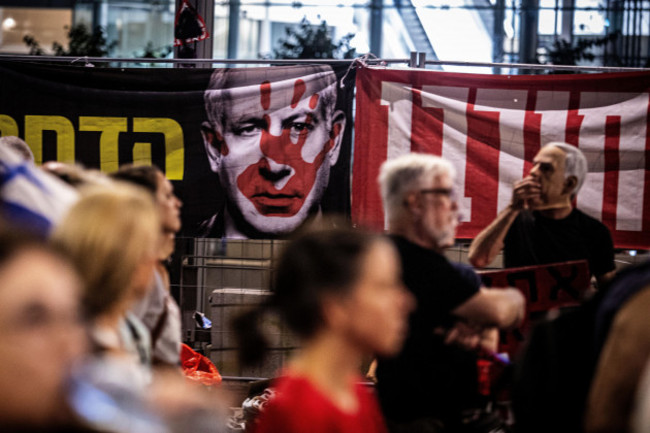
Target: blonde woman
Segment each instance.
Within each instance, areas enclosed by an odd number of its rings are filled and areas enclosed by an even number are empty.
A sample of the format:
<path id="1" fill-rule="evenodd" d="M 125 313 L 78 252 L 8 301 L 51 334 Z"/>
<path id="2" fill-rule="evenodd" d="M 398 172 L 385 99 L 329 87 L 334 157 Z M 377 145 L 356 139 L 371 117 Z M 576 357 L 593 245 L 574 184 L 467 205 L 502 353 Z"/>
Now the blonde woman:
<path id="1" fill-rule="evenodd" d="M 170 294 L 169 274 L 164 263 L 169 259 L 174 249 L 175 234 L 181 229 L 180 211 L 182 203 L 174 193 L 172 184 L 158 168 L 153 166 L 145 166 L 125 165 L 110 175 L 113 179 L 140 186 L 149 193 L 156 204 L 160 219 L 160 232 L 163 240 L 159 245 L 156 268 L 151 289 L 145 297 L 135 305 L 131 311 L 143 322 L 150 332 L 154 365 L 163 365 L 178 366 L 180 358 L 181 334 L 181 315 L 179 306 Z"/>
<path id="2" fill-rule="evenodd" d="M 144 191 L 128 185 L 115 184 L 110 186 L 86 190 L 81 198 L 71 209 L 54 234 L 54 239 L 71 257 L 86 286 L 82 301 L 91 326 L 90 335 L 95 351 L 100 354 L 113 355 L 138 365 L 151 366 L 151 357 L 149 335 L 143 324 L 129 312 L 130 307 L 144 296 L 150 286 L 156 261 L 156 251 L 160 238 L 158 212 L 151 197 Z"/>

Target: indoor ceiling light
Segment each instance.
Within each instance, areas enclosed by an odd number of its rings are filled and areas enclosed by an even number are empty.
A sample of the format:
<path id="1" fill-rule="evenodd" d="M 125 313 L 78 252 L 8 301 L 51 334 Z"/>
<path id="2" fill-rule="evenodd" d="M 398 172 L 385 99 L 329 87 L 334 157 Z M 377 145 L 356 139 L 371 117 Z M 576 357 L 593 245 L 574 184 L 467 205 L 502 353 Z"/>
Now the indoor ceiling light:
<path id="1" fill-rule="evenodd" d="M 16 21 L 12 17 L 8 17 L 2 21 L 2 28 L 4 31 L 8 31 L 13 30 L 16 26 Z"/>

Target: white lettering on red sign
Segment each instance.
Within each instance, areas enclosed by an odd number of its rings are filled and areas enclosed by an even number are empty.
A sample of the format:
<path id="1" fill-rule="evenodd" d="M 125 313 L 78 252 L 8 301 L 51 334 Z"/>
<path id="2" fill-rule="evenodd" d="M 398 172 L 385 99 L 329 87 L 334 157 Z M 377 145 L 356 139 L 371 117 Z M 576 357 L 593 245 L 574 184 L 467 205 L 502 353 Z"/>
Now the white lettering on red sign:
<path id="1" fill-rule="evenodd" d="M 467 150 L 469 132 L 468 119 L 471 114 L 484 120 L 494 118 L 481 113 L 497 113 L 495 129 L 499 136 L 497 212 L 509 204 L 513 183 L 523 177 L 526 171 L 525 136 L 528 114 L 539 116 L 539 145 L 554 141 L 562 141 L 577 145 L 588 158 L 589 172 L 577 203 L 586 213 L 604 221 L 611 217 L 615 223 L 616 230 L 641 231 L 645 177 L 645 153 L 649 97 L 648 93 L 585 92 L 577 93 L 579 104 L 571 109 L 571 93 L 564 91 L 538 91 L 478 88 L 472 105 L 470 88 L 426 85 L 420 91 L 422 108 L 438 109 L 442 111 L 441 155 L 453 163 L 457 171 L 457 184 L 460 194 L 460 205 L 464 221 L 473 221 L 471 210 L 472 197 L 465 197 L 466 184 L 485 181 L 468 175 Z M 388 106 L 388 159 L 410 152 L 413 127 L 413 89 L 409 84 L 384 81 L 382 85 L 381 105 Z M 532 96 L 533 110 L 526 111 Z"/>

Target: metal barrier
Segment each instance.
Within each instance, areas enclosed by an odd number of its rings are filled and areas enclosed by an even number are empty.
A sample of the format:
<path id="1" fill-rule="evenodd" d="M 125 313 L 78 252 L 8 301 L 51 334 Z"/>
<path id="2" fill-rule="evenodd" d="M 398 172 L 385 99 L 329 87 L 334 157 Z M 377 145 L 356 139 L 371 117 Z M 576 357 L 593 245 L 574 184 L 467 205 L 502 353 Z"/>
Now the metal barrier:
<path id="1" fill-rule="evenodd" d="M 230 325 L 231 320 L 239 313 L 259 303 L 267 296 L 275 260 L 285 241 L 277 240 L 239 240 L 217 239 L 194 239 L 193 254 L 184 254 L 181 261 L 180 300 L 184 338 L 192 346 L 200 346 L 218 367 L 222 374 L 233 376 L 244 376 L 267 377 L 281 367 L 290 352 L 297 344 L 280 322 L 270 318 L 265 321 L 266 332 L 271 338 L 269 356 L 264 366 L 254 369 L 241 369 L 236 360 L 237 348 Z M 212 322 L 212 328 L 208 331 L 197 329 L 194 317 L 195 310 L 201 312 Z"/>
<path id="2" fill-rule="evenodd" d="M 307 64 L 347 64 L 352 65 L 357 59 L 340 60 L 336 59 L 252 59 L 248 60 L 240 59 L 184 59 L 118 58 L 92 57 L 85 56 L 81 57 L 49 56 L 14 55 L 0 54 L 0 61 L 54 62 L 75 64 L 83 62 L 84 66 L 92 66 L 96 63 L 130 64 L 141 67 L 147 67 L 152 64 L 185 65 L 203 65 L 207 64 L 218 65 L 257 65 L 261 66 Z M 402 64 L 414 68 L 425 68 L 429 66 L 437 66 L 448 65 L 470 67 L 492 68 L 496 70 L 502 69 L 588 72 L 614 72 L 650 70 L 649 68 L 624 67 L 591 66 L 551 65 L 516 63 L 470 62 L 438 60 L 426 60 L 426 53 L 412 52 L 410 58 L 383 59 L 377 58 L 363 58 L 364 63 L 371 66 Z"/>

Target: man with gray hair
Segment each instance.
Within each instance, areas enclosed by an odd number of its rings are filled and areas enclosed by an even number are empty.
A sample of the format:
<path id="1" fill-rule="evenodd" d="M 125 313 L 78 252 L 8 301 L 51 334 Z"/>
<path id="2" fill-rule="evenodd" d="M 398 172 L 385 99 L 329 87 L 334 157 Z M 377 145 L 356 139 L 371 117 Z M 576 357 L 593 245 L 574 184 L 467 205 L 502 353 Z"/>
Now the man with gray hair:
<path id="1" fill-rule="evenodd" d="M 450 163 L 436 156 L 412 153 L 387 161 L 382 165 L 379 180 L 390 235 L 400 255 L 404 285 L 417 299 L 417 306 L 409 320 L 409 332 L 402 350 L 395 358 L 378 360 L 376 374 L 378 395 L 391 432 L 436 432 L 444 425 L 445 431 L 501 431 L 499 418 L 485 410 L 485 399 L 478 393 L 477 351 L 481 349 L 493 353 L 498 346 L 498 328 L 517 326 L 524 315 L 524 298 L 517 289 L 486 289 L 470 267 L 449 262 L 443 254 L 444 249 L 454 244 L 456 227 L 458 223 L 458 207 L 453 183 L 454 170 Z M 486 430 L 471 430 L 478 424 L 484 426 Z"/>
<path id="2" fill-rule="evenodd" d="M 533 166 L 528 176 L 514 184 L 511 203 L 472 242 L 469 253 L 470 262 L 479 268 L 489 265 L 503 248 L 504 254 L 504 264 L 506 268 L 587 259 L 590 271 L 597 279 L 599 286 L 612 277 L 615 271 L 613 244 L 609 231 L 605 225 L 572 206 L 572 200 L 577 194 L 583 183 L 587 173 L 587 160 L 577 147 L 562 142 L 551 142 L 542 147 L 533 160 Z"/>

